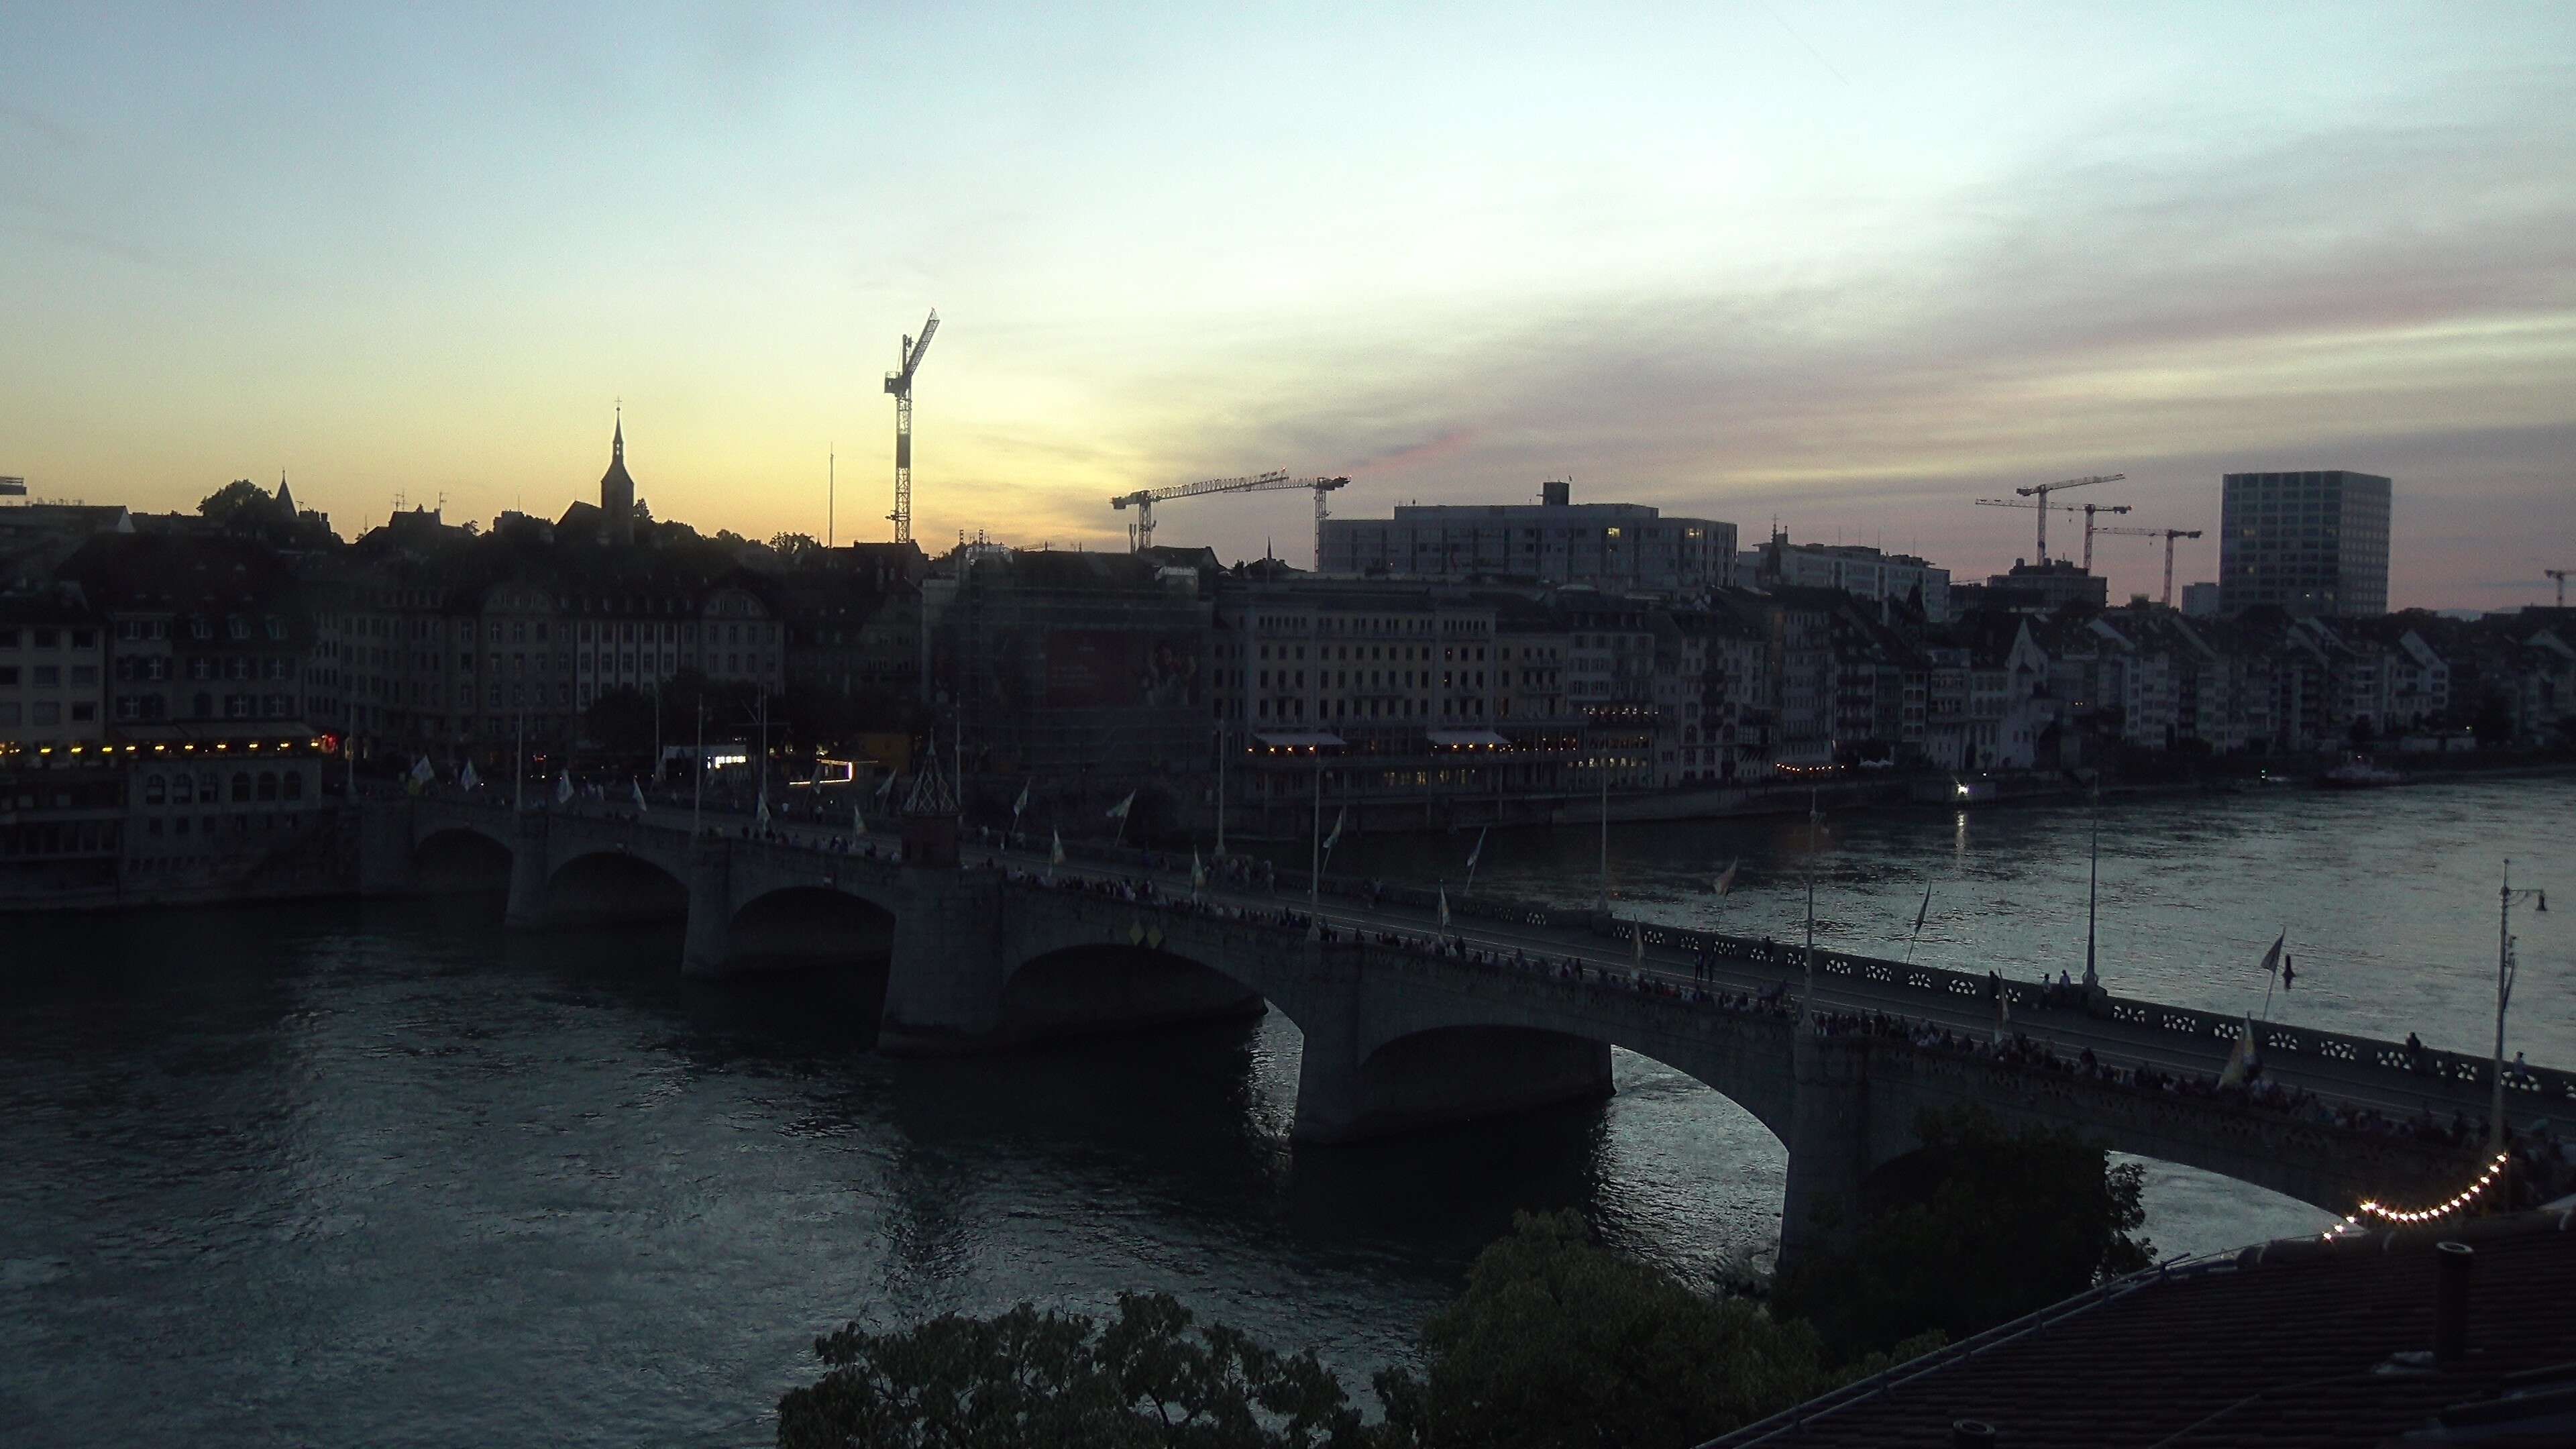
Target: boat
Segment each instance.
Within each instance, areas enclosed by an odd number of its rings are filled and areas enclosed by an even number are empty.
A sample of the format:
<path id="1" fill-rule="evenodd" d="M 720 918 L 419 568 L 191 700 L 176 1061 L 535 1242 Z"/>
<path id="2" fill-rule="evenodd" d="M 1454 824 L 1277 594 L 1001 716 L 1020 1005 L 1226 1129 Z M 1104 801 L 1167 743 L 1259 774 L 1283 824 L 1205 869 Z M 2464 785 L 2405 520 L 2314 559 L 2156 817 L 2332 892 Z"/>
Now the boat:
<path id="1" fill-rule="evenodd" d="M 2405 778 L 2401 773 L 2377 765 L 2366 756 L 2355 755 L 2319 777 L 2319 784 L 2325 788 L 2351 789 L 2383 787 L 2402 783 Z"/>

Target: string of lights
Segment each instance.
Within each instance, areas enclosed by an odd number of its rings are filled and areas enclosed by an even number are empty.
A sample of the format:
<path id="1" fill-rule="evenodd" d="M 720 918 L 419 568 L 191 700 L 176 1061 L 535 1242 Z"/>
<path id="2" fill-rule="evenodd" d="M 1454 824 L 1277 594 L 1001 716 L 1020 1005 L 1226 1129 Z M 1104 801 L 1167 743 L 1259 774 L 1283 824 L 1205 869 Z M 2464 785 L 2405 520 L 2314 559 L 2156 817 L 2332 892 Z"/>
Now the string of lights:
<path id="1" fill-rule="evenodd" d="M 2444 1218 L 2467 1207 L 2496 1179 L 2501 1176 L 2509 1160 L 2508 1154 L 2499 1152 L 2492 1158 L 2474 1182 L 2437 1207 L 2418 1210 L 2392 1209 L 2374 1200 L 2363 1200 L 2353 1214 L 2346 1215 L 2335 1231 L 2357 1227 L 2361 1217 L 2367 1216 L 2396 1225 L 2420 1224 Z"/>

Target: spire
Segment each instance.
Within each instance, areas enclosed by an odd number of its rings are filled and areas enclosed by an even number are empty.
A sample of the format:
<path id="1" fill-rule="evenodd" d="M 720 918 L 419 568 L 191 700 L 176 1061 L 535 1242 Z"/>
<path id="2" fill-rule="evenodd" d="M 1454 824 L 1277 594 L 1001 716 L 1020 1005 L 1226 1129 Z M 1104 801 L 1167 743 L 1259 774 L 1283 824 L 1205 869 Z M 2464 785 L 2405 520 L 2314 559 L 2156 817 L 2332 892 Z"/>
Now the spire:
<path id="1" fill-rule="evenodd" d="M 617 407 L 615 429 L 612 442 L 612 452 L 613 460 L 622 460 L 623 452 L 622 427 L 622 402 Z"/>
<path id="2" fill-rule="evenodd" d="M 279 510 L 291 520 L 297 516 L 295 504 L 288 486 L 286 469 L 281 468 L 281 479 L 276 498 Z"/>

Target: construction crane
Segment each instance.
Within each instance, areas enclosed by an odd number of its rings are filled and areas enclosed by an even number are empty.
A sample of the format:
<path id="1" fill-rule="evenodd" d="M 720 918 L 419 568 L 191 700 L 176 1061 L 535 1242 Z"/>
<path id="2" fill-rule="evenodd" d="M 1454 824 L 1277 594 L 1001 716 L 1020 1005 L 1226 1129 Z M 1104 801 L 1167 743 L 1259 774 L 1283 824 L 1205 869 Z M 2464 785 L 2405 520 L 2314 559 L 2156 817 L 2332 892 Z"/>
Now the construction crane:
<path id="1" fill-rule="evenodd" d="M 2566 569 L 2544 569 L 2544 574 L 2556 582 L 2557 608 L 2566 608 L 2566 596 L 2567 582 L 2571 571 Z"/>
<path id="2" fill-rule="evenodd" d="M 2173 590 L 2175 541 L 2184 538 L 2197 539 L 2203 536 L 2203 530 L 2193 530 L 2117 527 L 2106 526 L 2099 530 L 2103 534 L 2154 538 L 2161 537 L 2165 542 L 2163 605 L 2171 607 L 2174 601 Z"/>
<path id="3" fill-rule="evenodd" d="M 1328 516 L 1327 493 L 1349 485 L 1348 477 L 1293 477 L 1285 470 L 1276 470 L 1252 477 L 1214 479 L 1114 496 L 1110 501 L 1114 509 L 1136 508 L 1140 517 L 1129 529 L 1132 549 L 1140 551 L 1153 545 L 1155 503 L 1212 494 L 1307 489 L 1314 491 L 1316 567 L 1320 570 L 1322 527 Z"/>
<path id="4" fill-rule="evenodd" d="M 2123 480 L 2126 474 L 2091 476 L 2017 488 L 2016 495 L 2022 497 L 2037 497 L 2040 504 L 2046 505 L 2052 492 Z M 2046 510 L 2044 506 L 2037 512 L 2036 549 L 2038 562 L 2047 563 Z"/>
<path id="5" fill-rule="evenodd" d="M 2047 505 L 2013 500 L 1993 499 L 1978 499 L 1976 505 L 2024 509 L 2049 508 L 2072 513 L 2081 512 L 2085 517 L 2085 539 L 2083 566 L 2089 573 L 2092 557 L 2092 542 L 2096 529 L 2096 514 L 2124 515 L 2132 510 L 2129 505 L 2107 505 L 2089 504 L 2081 505 L 2051 504 Z"/>
<path id="6" fill-rule="evenodd" d="M 895 480 L 894 508 L 889 517 L 894 525 L 894 543 L 911 542 L 911 457 L 912 389 L 914 377 L 940 323 L 934 307 L 918 337 L 903 336 L 899 356 L 899 370 L 885 375 L 884 391 L 896 398 Z"/>

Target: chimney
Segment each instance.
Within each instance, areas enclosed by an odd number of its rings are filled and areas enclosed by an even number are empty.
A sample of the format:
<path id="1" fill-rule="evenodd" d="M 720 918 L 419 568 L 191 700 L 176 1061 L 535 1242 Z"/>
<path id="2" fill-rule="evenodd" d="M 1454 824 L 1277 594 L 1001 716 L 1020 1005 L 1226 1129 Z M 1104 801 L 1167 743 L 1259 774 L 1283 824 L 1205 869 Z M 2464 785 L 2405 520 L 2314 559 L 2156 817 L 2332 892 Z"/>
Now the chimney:
<path id="1" fill-rule="evenodd" d="M 1551 480 L 1542 482 L 1542 503 L 1547 506 L 1567 506 L 1570 502 L 1570 480 L 1564 481 Z"/>
<path id="2" fill-rule="evenodd" d="M 2466 1355 L 2470 1280 L 2475 1255 L 2469 1245 L 2455 1241 L 2443 1241 L 2436 1244 L 2437 1272 L 2434 1313 L 2434 1361 L 2437 1366 L 2453 1365 Z"/>

